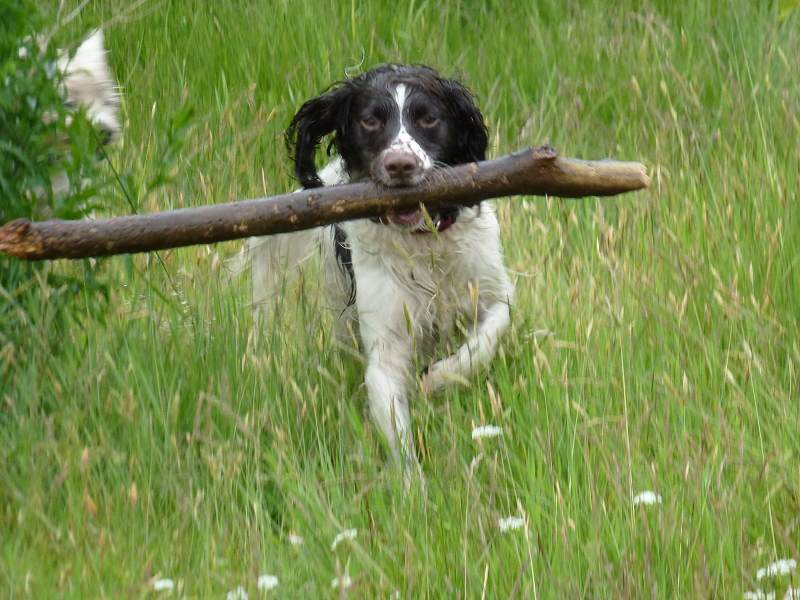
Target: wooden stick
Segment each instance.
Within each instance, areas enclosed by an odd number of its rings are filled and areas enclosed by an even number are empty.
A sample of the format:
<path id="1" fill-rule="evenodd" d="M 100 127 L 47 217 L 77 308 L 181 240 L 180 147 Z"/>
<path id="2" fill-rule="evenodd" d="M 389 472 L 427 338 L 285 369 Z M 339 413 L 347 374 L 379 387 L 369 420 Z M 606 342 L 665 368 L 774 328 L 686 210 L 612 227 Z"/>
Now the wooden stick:
<path id="1" fill-rule="evenodd" d="M 422 204 L 431 209 L 444 205 L 473 205 L 485 199 L 516 195 L 546 195 L 564 197 L 607 196 L 645 188 L 650 181 L 641 163 L 610 161 L 587 161 L 559 157 L 552 148 L 544 146 L 526 150 L 493 160 L 462 165 L 434 173 L 427 182 L 413 187 L 386 188 L 367 182 L 307 190 L 266 198 L 149 214 L 91 220 L 30 222 L 26 220 L 14 220 L 0 228 L 0 252 L 28 260 L 93 257 L 142 252 L 302 230 L 336 222 L 384 215 L 389 212 L 414 210 Z"/>

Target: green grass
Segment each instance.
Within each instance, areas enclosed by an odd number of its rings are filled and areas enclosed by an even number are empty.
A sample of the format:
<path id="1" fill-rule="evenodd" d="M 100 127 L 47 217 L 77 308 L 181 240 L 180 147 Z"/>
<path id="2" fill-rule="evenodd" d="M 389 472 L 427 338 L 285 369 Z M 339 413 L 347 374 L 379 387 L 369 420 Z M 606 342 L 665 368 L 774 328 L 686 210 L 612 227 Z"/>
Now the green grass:
<path id="1" fill-rule="evenodd" d="M 152 577 L 171 577 L 186 597 L 220 597 L 241 584 L 256 598 L 255 580 L 261 572 L 279 576 L 275 597 L 334 597 L 330 579 L 348 570 L 352 597 L 442 597 L 735 598 L 757 587 L 783 595 L 790 577 L 756 582 L 756 570 L 777 558 L 800 558 L 800 152 L 800 14 L 778 20 L 778 7 L 765 2 L 447 2 L 153 2 L 115 18 L 130 2 L 94 0 L 58 37 L 65 44 L 105 21 L 114 70 L 124 88 L 125 139 L 111 154 L 116 166 L 145 180 L 158 172 L 164 130 L 187 103 L 197 118 L 171 183 L 135 201 L 141 211 L 195 205 L 282 192 L 293 186 L 280 134 L 298 105 L 355 66 L 388 61 L 424 62 L 465 80 L 477 94 L 490 126 L 492 156 L 548 140 L 565 155 L 644 160 L 654 179 L 646 192 L 613 199 L 499 201 L 505 253 L 519 290 L 511 330 L 488 375 L 411 406 L 429 493 L 404 498 L 368 417 L 359 358 L 335 350 L 312 278 L 287 293 L 280 318 L 254 345 L 246 280 L 230 284 L 218 262 L 239 248 L 235 243 L 174 251 L 102 262 L 112 299 L 104 308 L 90 294 L 76 298 L 66 324 L 44 290 L 22 333 L 0 351 L 0 588 L 13 597 L 140 597 L 152 595 Z M 475 444 L 469 432 L 483 422 L 503 426 L 505 436 Z M 633 508 L 631 496 L 647 488 L 663 495 L 662 505 Z M 528 530 L 499 533 L 497 518 L 526 514 Z M 335 534 L 356 527 L 359 537 L 330 550 Z M 131 211 L 120 192 L 110 211 Z M 290 532 L 305 537 L 301 547 L 286 542 Z"/>

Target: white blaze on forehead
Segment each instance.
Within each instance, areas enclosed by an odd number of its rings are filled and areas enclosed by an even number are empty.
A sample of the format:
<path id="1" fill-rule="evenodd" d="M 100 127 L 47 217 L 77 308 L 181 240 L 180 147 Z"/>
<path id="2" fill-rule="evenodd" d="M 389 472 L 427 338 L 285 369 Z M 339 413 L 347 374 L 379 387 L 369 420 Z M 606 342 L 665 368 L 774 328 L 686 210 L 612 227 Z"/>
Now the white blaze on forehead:
<path id="1" fill-rule="evenodd" d="M 400 84 L 395 88 L 393 96 L 398 107 L 401 117 L 402 122 L 402 114 L 406 97 L 406 91 L 407 89 L 405 84 Z"/>
<path id="2" fill-rule="evenodd" d="M 398 84 L 393 92 L 393 97 L 398 107 L 400 124 L 400 128 L 396 136 L 390 144 L 387 150 L 406 152 L 413 154 L 421 164 L 423 169 L 428 169 L 432 167 L 433 163 L 432 159 L 407 130 L 403 113 L 407 95 L 407 88 L 405 84 Z"/>

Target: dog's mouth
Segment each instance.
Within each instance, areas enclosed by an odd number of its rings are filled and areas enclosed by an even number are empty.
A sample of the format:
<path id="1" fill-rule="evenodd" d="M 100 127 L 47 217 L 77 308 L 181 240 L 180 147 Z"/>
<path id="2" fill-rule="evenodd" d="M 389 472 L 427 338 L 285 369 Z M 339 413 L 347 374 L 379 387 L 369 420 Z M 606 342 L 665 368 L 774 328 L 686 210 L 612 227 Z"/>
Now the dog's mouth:
<path id="1" fill-rule="evenodd" d="M 458 217 L 459 207 L 447 207 L 434 211 L 419 209 L 408 211 L 394 211 L 374 220 L 375 222 L 396 227 L 407 232 L 418 233 L 443 232 L 454 224 Z"/>
<path id="2" fill-rule="evenodd" d="M 441 232 L 453 225 L 458 217 L 460 206 L 447 206 L 436 209 L 419 208 L 408 211 L 391 211 L 380 217 L 372 219 L 376 223 L 395 227 L 402 231 L 416 233 L 427 233 L 435 231 Z M 373 169 L 370 174 L 370 178 L 375 184 L 389 188 L 407 187 L 424 184 L 436 176 L 436 171 L 432 169 L 427 169 L 409 178 L 393 178 L 382 176 L 381 169 Z"/>
<path id="3" fill-rule="evenodd" d="M 418 209 L 416 210 L 401 212 L 392 212 L 386 215 L 385 219 L 392 224 L 403 226 L 417 226 L 424 222 L 423 212 Z"/>

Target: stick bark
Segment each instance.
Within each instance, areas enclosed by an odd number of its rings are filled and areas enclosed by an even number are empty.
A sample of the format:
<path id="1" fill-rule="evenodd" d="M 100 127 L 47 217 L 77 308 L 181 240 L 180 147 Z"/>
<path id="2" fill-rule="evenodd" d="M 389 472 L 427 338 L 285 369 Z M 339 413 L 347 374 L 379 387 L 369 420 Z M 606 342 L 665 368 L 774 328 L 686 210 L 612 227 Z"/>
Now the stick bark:
<path id="1" fill-rule="evenodd" d="M 646 188 L 649 182 L 645 167 L 639 163 L 613 161 L 587 161 L 561 157 L 549 146 L 525 150 L 493 160 L 462 165 L 438 172 L 428 181 L 418 186 L 401 188 L 384 188 L 368 182 L 305 190 L 266 198 L 155 213 L 93 220 L 52 220 L 37 222 L 19 219 L 0 227 L 0 252 L 22 259 L 33 260 L 64 258 L 73 259 L 142 252 L 302 230 L 336 222 L 384 215 L 388 212 L 414 210 L 422 204 L 431 209 L 444 205 L 472 205 L 490 198 L 518 195 L 545 195 L 574 198 L 588 196 L 608 196 Z"/>

